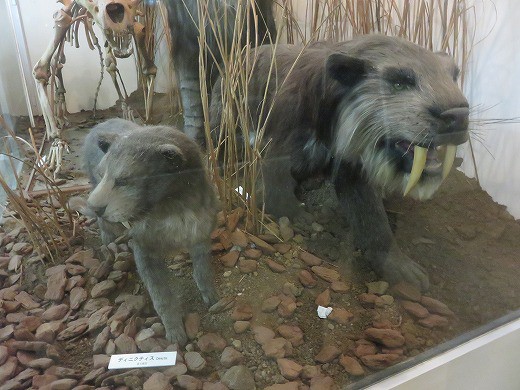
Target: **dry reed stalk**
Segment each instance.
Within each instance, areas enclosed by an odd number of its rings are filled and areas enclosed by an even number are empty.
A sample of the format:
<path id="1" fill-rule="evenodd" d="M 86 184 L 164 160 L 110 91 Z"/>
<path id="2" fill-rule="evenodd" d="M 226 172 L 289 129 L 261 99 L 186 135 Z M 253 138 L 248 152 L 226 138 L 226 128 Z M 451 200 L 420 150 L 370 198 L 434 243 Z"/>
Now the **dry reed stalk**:
<path id="1" fill-rule="evenodd" d="M 254 231 L 260 227 L 264 216 L 262 205 L 258 203 L 257 195 L 262 159 L 266 146 L 263 137 L 263 123 L 252 129 L 247 105 L 248 85 L 255 59 L 250 47 L 243 48 L 241 38 L 244 31 L 249 32 L 253 28 L 250 24 L 251 8 L 246 6 L 249 2 L 238 1 L 235 10 L 237 16 L 233 27 L 235 32 L 233 38 L 225 39 L 226 33 L 221 27 L 227 23 L 229 15 L 224 14 L 221 21 L 212 20 L 211 16 L 215 10 L 209 9 L 208 0 L 199 0 L 199 17 L 200 75 L 205 127 L 205 135 L 211 172 L 226 210 L 231 210 L 238 206 L 244 207 L 249 215 L 250 229 Z M 462 65 L 461 84 L 464 80 L 464 72 L 469 51 L 472 45 L 472 36 L 468 26 L 469 13 L 465 0 L 305 0 L 284 0 L 278 3 L 280 19 L 278 24 L 279 37 L 271 37 L 271 43 L 277 44 L 281 36 L 280 31 L 284 31 L 284 42 L 306 45 L 317 40 L 342 41 L 361 34 L 378 33 L 404 37 L 431 50 L 447 51 Z M 209 102 L 206 65 L 209 58 L 213 61 L 220 56 L 222 60 L 216 67 L 221 77 L 222 103 L 223 108 L 219 138 L 215 140 L 209 126 Z M 216 38 L 219 53 L 211 53 L 206 41 L 206 25 Z M 256 135 L 254 145 L 242 140 L 248 140 L 251 133 Z M 242 195 L 235 190 L 239 187 L 243 189 Z M 252 15 L 254 20 L 258 20 L 258 15 Z M 262 107 L 267 113 L 270 107 Z"/>
<path id="2" fill-rule="evenodd" d="M 0 116 L 0 127 L 6 129 L 9 138 L 14 140 L 20 152 L 24 154 L 20 159 L 8 150 L 4 154 L 9 160 L 12 169 L 12 173 L 16 180 L 16 189 L 11 189 L 4 176 L 0 174 L 0 185 L 7 195 L 8 207 L 20 220 L 26 229 L 33 246 L 41 256 L 47 255 L 53 262 L 56 256 L 60 256 L 69 249 L 70 232 L 66 226 L 72 227 L 73 223 L 72 216 L 66 205 L 66 198 L 54 180 L 46 173 L 31 133 L 32 144 L 16 136 L 12 129 L 6 124 L 2 116 Z M 42 200 L 33 199 L 24 188 L 13 161 L 20 161 L 26 169 L 35 169 L 45 186 L 46 193 Z M 33 152 L 26 152 L 23 143 Z M 64 212 L 59 211 L 58 208 L 63 208 Z"/>

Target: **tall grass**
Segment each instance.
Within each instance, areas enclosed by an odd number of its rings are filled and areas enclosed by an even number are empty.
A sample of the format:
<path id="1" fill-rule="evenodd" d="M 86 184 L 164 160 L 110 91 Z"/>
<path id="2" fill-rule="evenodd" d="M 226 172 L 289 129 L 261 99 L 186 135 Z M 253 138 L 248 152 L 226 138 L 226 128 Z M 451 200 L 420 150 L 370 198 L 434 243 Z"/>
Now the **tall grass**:
<path id="1" fill-rule="evenodd" d="M 247 101 L 248 95 L 248 84 L 255 61 L 254 53 L 249 46 L 243 47 L 242 35 L 250 31 L 261 20 L 248 5 L 253 0 L 239 1 L 235 10 L 234 35 L 229 39 L 225 39 L 224 22 L 211 19 L 210 0 L 197 0 L 199 7 L 199 17 L 200 75 L 208 160 L 210 170 L 226 211 L 242 206 L 247 212 L 247 228 L 253 231 L 260 231 L 265 215 L 258 193 L 262 186 L 261 175 L 261 166 L 267 142 L 263 138 L 263 128 L 261 123 L 252 129 Z M 461 66 L 461 86 L 464 81 L 464 72 L 471 49 L 473 36 L 469 21 L 476 16 L 464 0 L 277 0 L 276 5 L 278 36 L 268 38 L 269 42 L 275 45 L 281 42 L 305 45 L 318 40 L 342 41 L 361 34 L 376 33 L 404 37 L 431 50 L 449 52 Z M 72 217 L 65 206 L 65 215 L 60 215 L 53 200 L 64 206 L 65 202 L 64 195 L 57 185 L 44 174 L 36 147 L 33 142 L 32 151 L 22 158 L 25 166 L 35 170 L 45 183 L 46 208 L 42 202 L 30 198 L 17 177 L 18 186 L 14 191 L 0 175 L 0 185 L 8 195 L 10 208 L 26 227 L 35 246 L 41 253 L 51 256 L 66 248 L 70 232 L 64 225 L 73 225 Z M 221 77 L 223 111 L 218 139 L 214 138 L 210 127 L 208 86 L 206 77 L 208 60 L 221 56 L 222 60 L 216 69 Z M 166 15 L 159 3 L 159 9 L 146 5 L 143 9 L 148 54 L 154 54 L 161 39 L 169 40 Z M 209 26 L 212 34 L 216 37 L 219 53 L 212 53 L 208 48 L 205 26 Z M 178 94 L 173 94 L 172 106 L 180 107 Z M 255 143 L 244 142 L 252 133 L 256 134 Z M 10 130 L 10 135 L 18 142 L 22 142 Z M 170 74 L 173 81 L 174 71 L 171 67 Z M 261 107 L 268 112 L 270 107 Z"/>
<path id="2" fill-rule="evenodd" d="M 266 145 L 262 138 L 263 132 L 262 123 L 256 128 L 251 128 L 249 109 L 247 105 L 248 84 L 255 59 L 250 47 L 242 47 L 240 38 L 243 32 L 251 29 L 249 16 L 252 11 L 245 2 L 239 1 L 236 9 L 235 32 L 231 40 L 224 40 L 223 24 L 211 19 L 207 0 L 199 2 L 200 52 L 200 74 L 208 157 L 214 179 L 226 209 L 230 210 L 238 206 L 246 209 L 248 217 L 248 228 L 256 232 L 261 228 L 264 212 L 257 194 L 261 185 L 261 165 Z M 454 56 L 462 69 L 461 86 L 464 80 L 464 72 L 472 42 L 468 20 L 472 14 L 465 1 L 438 0 L 283 0 L 276 4 L 278 36 L 269 38 L 273 45 L 283 42 L 305 45 L 318 40 L 343 41 L 360 34 L 377 33 L 403 37 L 431 50 L 446 52 Z M 220 126 L 220 136 L 215 143 L 210 127 L 209 102 L 205 75 L 207 59 L 215 57 L 216 53 L 209 52 L 204 27 L 210 25 L 212 33 L 216 36 L 222 60 L 218 68 L 221 79 L 223 109 Z M 251 133 L 257 134 L 253 145 L 241 140 L 248 140 Z M 259 15 L 253 15 L 253 20 L 258 20 Z M 237 192 L 236 188 L 243 188 L 242 193 Z"/>
<path id="3" fill-rule="evenodd" d="M 47 257 L 52 260 L 70 250 L 69 241 L 73 232 L 74 221 L 70 212 L 66 206 L 66 197 L 57 184 L 48 173 L 39 152 L 31 132 L 31 139 L 30 143 L 17 136 L 0 115 L 0 127 L 5 129 L 9 135 L 5 137 L 13 140 L 19 151 L 19 156 L 11 150 L 6 150 L 2 154 L 8 158 L 11 168 L 11 172 L 0 172 L 0 185 L 6 194 L 8 202 L 8 208 L 12 216 L 20 221 L 26 229 L 33 246 L 39 255 Z M 23 163 L 22 170 L 33 172 L 39 180 L 42 180 L 44 189 L 38 198 L 32 196 L 19 174 L 16 168 L 17 160 Z M 16 182 L 15 188 L 11 188 L 7 179 L 4 175 L 12 174 Z"/>

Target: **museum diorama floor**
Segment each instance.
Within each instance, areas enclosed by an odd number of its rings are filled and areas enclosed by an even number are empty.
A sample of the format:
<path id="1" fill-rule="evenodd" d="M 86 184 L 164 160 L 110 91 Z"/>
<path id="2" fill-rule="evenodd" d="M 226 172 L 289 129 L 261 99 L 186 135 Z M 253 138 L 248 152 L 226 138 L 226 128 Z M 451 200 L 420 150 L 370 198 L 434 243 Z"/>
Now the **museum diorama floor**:
<path id="1" fill-rule="evenodd" d="M 306 193 L 306 212 L 295 221 L 284 219 L 270 223 L 262 234 L 252 235 L 244 229 L 244 212 L 240 208 L 219 216 L 219 223 L 212 236 L 217 289 L 223 299 L 209 310 L 204 306 L 191 275 L 190 259 L 184 252 L 173 254 L 168 260 L 172 282 L 182 286 L 186 327 L 190 340 L 187 346 L 171 345 L 164 337 L 164 330 L 137 275 L 128 243 L 122 240 L 102 248 L 95 222 L 75 213 L 75 234 L 64 253 L 53 261 L 38 255 L 23 225 L 8 207 L 0 235 L 0 389 L 37 388 L 228 389 L 333 389 L 357 383 L 397 364 L 402 364 L 441 344 L 518 310 L 520 306 L 520 225 L 474 182 L 455 169 L 431 201 L 421 202 L 399 198 L 387 200 L 386 206 L 400 248 L 429 272 L 432 287 L 425 294 L 404 283 L 390 286 L 376 275 L 353 246 L 350 229 L 339 215 L 331 185 Z M 90 111 L 69 115 L 70 125 L 63 133 L 72 150 L 65 157 L 60 179 L 60 188 L 79 188 L 88 184 L 80 165 L 80 149 L 84 137 L 95 122 L 118 114 L 115 110 L 98 111 L 98 118 L 92 120 Z M 169 367 L 108 370 L 108 362 L 112 354 L 165 351 L 178 350 L 177 365 Z M 163 107 L 155 106 L 154 122 L 174 123 L 177 118 L 169 116 L 165 98 Z M 325 320 L 317 316 L 317 306 L 333 308 Z M 23 136 L 27 127 L 20 124 L 17 133 Z M 34 202 L 53 201 L 39 196 Z M 44 188 L 37 180 L 34 191 Z"/>

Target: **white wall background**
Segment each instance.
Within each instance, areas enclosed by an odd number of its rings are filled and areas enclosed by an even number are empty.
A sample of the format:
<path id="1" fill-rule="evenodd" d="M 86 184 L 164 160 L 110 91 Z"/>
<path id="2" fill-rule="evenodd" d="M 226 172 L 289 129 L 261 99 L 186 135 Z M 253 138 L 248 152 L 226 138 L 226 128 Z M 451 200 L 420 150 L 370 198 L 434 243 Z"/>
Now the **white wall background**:
<path id="1" fill-rule="evenodd" d="M 509 210 L 516 218 L 520 218 L 520 159 L 515 157 L 520 143 L 520 39 L 516 22 L 520 19 L 520 2 L 516 0 L 472 0 L 478 23 L 475 39 L 476 44 L 471 58 L 465 91 L 472 107 L 474 136 L 473 143 L 479 179 L 484 189 L 490 193 L 497 202 L 507 205 Z M 79 49 L 68 46 L 65 52 L 67 59 L 63 72 L 65 80 L 67 105 L 70 112 L 92 109 L 95 91 L 99 76 L 99 59 L 97 51 L 90 51 L 82 35 Z M 0 0 L 0 14 L 5 15 L 6 7 L 19 3 L 28 46 L 30 64 L 34 64 L 52 39 L 53 27 L 53 14 L 61 5 L 53 0 Z M 16 63 L 14 37 L 9 23 L 1 23 L 0 28 L 0 72 L 0 107 L 2 112 L 14 115 L 28 115 L 20 85 L 21 81 L 20 72 Z M 137 88 L 133 57 L 117 62 L 129 93 Z M 105 74 L 98 102 L 98 108 L 105 108 L 114 104 L 117 98 L 109 76 Z M 164 75 L 167 67 L 167 56 L 163 56 L 160 64 L 156 90 L 163 91 L 168 88 Z M 463 170 L 469 176 L 474 176 L 474 168 L 468 149 L 460 151 L 464 159 Z M 503 119 L 519 118 L 519 123 L 488 123 L 487 119 Z M 38 113 L 40 108 L 36 106 L 32 109 Z"/>
<path id="2" fill-rule="evenodd" d="M 474 5 L 478 23 L 474 49 L 470 60 L 465 91 L 472 107 L 474 137 L 472 142 L 476 159 L 477 172 L 482 186 L 497 202 L 507 205 L 509 210 L 516 218 L 520 218 L 520 160 L 518 156 L 520 145 L 520 36 L 518 32 L 518 21 L 520 21 L 520 2 L 516 0 L 501 0 L 492 2 L 488 0 L 474 1 Z M 474 167 L 467 147 L 463 155 L 464 159 L 463 170 L 468 176 L 474 177 Z M 486 122 L 487 119 L 512 119 L 516 120 L 499 124 Z"/>

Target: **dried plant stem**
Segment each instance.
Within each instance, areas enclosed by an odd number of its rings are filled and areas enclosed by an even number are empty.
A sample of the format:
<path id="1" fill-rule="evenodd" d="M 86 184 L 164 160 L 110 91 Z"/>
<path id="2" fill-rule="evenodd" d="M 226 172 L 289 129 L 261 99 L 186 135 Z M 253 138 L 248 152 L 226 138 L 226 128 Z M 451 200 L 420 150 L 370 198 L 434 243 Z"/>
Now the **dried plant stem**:
<path id="1" fill-rule="evenodd" d="M 226 210 L 231 210 L 238 206 L 246 208 L 252 231 L 258 230 L 263 225 L 264 211 L 257 198 L 258 189 L 261 185 L 261 170 L 262 160 L 269 142 L 264 139 L 264 122 L 252 126 L 247 104 L 249 91 L 248 84 L 255 61 L 254 51 L 248 46 L 244 48 L 242 39 L 243 35 L 250 32 L 258 22 L 259 17 L 250 6 L 254 0 L 235 3 L 234 36 L 228 38 L 229 16 L 225 11 L 218 21 L 211 17 L 217 10 L 209 8 L 214 2 L 207 0 L 199 0 L 199 20 L 195 21 L 199 27 L 199 66 L 205 126 L 205 134 L 210 170 Z M 360 34 L 377 33 L 404 37 L 431 50 L 448 52 L 462 65 L 461 84 L 464 80 L 464 73 L 473 38 L 468 26 L 468 18 L 472 16 L 464 0 L 283 0 L 276 2 L 280 17 L 278 25 L 279 37 L 271 37 L 271 43 L 276 45 L 282 37 L 285 42 L 305 45 L 318 40 L 343 41 Z M 218 58 L 222 59 L 215 67 L 221 77 L 221 97 L 222 111 L 219 136 L 216 140 L 210 129 L 208 85 L 206 66 Z M 216 40 L 218 53 L 211 52 L 207 39 Z M 261 117 L 269 117 L 270 107 L 263 107 Z M 236 189 L 240 187 L 244 191 L 240 195 Z M 209 30 L 212 37 L 205 36 Z M 272 66 L 273 78 L 276 69 Z M 282 79 L 278 85 L 284 84 Z"/>
<path id="2" fill-rule="evenodd" d="M 22 159 L 13 155 L 12 151 L 8 149 L 4 154 L 9 160 L 13 176 L 16 180 L 16 188 L 12 189 L 4 176 L 0 174 L 0 185 L 5 192 L 9 203 L 9 209 L 17 215 L 25 227 L 34 246 L 41 255 L 46 255 L 53 260 L 56 254 L 60 254 L 65 250 L 70 249 L 68 245 L 69 237 L 68 232 L 64 225 L 73 225 L 72 215 L 67 209 L 65 196 L 53 180 L 45 175 L 44 168 L 31 131 L 30 135 L 32 144 L 16 136 L 13 130 L 7 125 L 2 116 L 0 116 L 0 126 L 7 130 L 8 138 L 15 142 L 21 153 L 26 154 Z M 28 192 L 24 190 L 23 184 L 15 165 L 16 161 L 21 162 L 26 169 L 33 170 L 41 177 L 45 186 L 44 204 L 30 197 Z M 65 210 L 64 215 L 59 215 L 55 201 Z M 30 152 L 24 152 L 24 145 L 29 146 Z"/>

